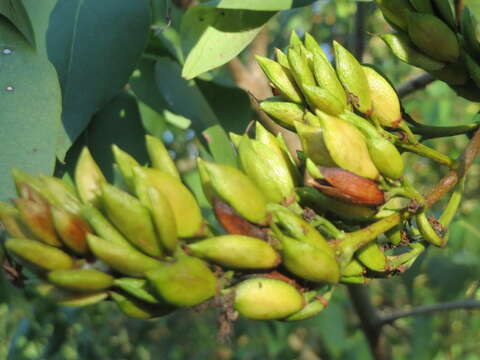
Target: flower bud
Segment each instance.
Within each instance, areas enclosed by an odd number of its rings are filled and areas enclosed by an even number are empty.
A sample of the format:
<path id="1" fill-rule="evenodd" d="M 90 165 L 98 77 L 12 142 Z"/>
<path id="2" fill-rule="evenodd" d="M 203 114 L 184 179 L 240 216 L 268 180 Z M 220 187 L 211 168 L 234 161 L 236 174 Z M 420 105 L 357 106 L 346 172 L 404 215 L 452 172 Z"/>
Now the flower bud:
<path id="1" fill-rule="evenodd" d="M 441 17 L 452 29 L 456 30 L 457 26 L 456 15 L 455 5 L 453 0 L 432 0 L 433 3 L 437 10 L 440 15 L 440 19 Z"/>
<path id="2" fill-rule="evenodd" d="M 180 176 L 173 160 L 164 145 L 162 141 L 154 136 L 146 135 L 146 145 L 147 149 L 153 168 L 169 174 L 179 180 L 180 180 Z"/>
<path id="3" fill-rule="evenodd" d="M 73 259 L 67 254 L 61 250 L 46 244 L 37 241 L 24 238 L 10 238 L 5 241 L 5 246 L 8 251 L 16 257 L 24 261 L 27 266 L 33 266 L 33 269 L 47 270 L 68 269 L 73 266 Z"/>
<path id="4" fill-rule="evenodd" d="M 91 232 L 90 228 L 83 218 L 57 207 L 51 207 L 51 212 L 55 229 L 65 245 L 76 253 L 84 255 L 88 252 L 86 240 L 87 233 Z"/>
<path id="5" fill-rule="evenodd" d="M 364 71 L 367 78 L 372 98 L 373 109 L 372 112 L 371 117 L 378 121 L 382 126 L 396 128 L 402 120 L 402 117 L 399 98 L 395 90 L 386 79 L 371 67 L 363 66 Z"/>
<path id="6" fill-rule="evenodd" d="M 474 60 L 471 56 L 466 53 L 465 54 L 466 63 L 470 76 L 477 86 L 480 87 L 480 66 L 478 62 Z"/>
<path id="7" fill-rule="evenodd" d="M 56 304 L 60 306 L 77 307 L 82 307 L 92 305 L 102 301 L 106 299 L 109 295 L 107 291 L 102 291 L 90 293 L 81 293 L 64 290 L 57 287 L 51 284 L 43 283 L 36 287 L 37 292 L 41 295 L 56 303 Z"/>
<path id="8" fill-rule="evenodd" d="M 9 236 L 19 238 L 28 237 L 29 233 L 28 229 L 25 226 L 20 218 L 20 214 L 18 210 L 13 206 L 7 203 L 0 201 L 0 223 L 3 225 Z"/>
<path id="9" fill-rule="evenodd" d="M 461 30 L 465 43 L 467 51 L 478 58 L 480 57 L 480 26 L 470 8 L 464 6 L 461 16 Z"/>
<path id="10" fill-rule="evenodd" d="M 309 66 L 308 61 L 301 53 L 300 46 L 295 47 L 291 47 L 288 49 L 287 56 L 289 61 L 290 67 L 291 72 L 298 86 L 303 90 L 303 86 L 308 85 L 317 85 L 312 71 Z"/>
<path id="11" fill-rule="evenodd" d="M 283 157 L 271 151 L 271 147 L 264 144 L 259 141 L 250 139 L 245 134 L 238 149 L 240 161 L 242 168 L 249 177 L 263 193 L 269 202 L 281 202 L 290 197 L 294 192 L 294 181 L 291 175 L 288 165 Z"/>
<path id="12" fill-rule="evenodd" d="M 334 257 L 334 251 L 323 236 L 311 225 L 299 216 L 283 206 L 270 204 L 269 209 L 272 215 L 272 222 L 277 225 L 278 229 L 282 229 L 282 233 L 299 241 L 307 243 L 323 251 L 333 257 Z"/>
<path id="13" fill-rule="evenodd" d="M 91 234 L 87 234 L 87 241 L 90 249 L 94 255 L 113 269 L 125 275 L 136 277 L 143 277 L 146 272 L 155 268 L 161 264 L 160 262 L 146 255 L 135 249 L 103 239 Z"/>
<path id="14" fill-rule="evenodd" d="M 14 202 L 19 212 L 20 217 L 24 224 L 25 223 L 34 236 L 43 242 L 52 246 L 60 247 L 62 244 L 56 233 L 50 209 L 47 203 L 36 202 L 25 198 L 14 199 Z"/>
<path id="15" fill-rule="evenodd" d="M 112 145 L 112 150 L 116 164 L 117 164 L 120 171 L 125 182 L 125 183 L 130 190 L 134 190 L 134 183 L 133 176 L 134 178 L 133 169 L 137 167 L 141 165 L 130 155 L 126 152 L 122 150 L 116 145 Z"/>
<path id="16" fill-rule="evenodd" d="M 414 8 L 417 12 L 424 13 L 428 13 L 433 14 L 434 12 L 433 6 L 432 5 L 431 0 L 410 0 L 410 3 Z"/>
<path id="17" fill-rule="evenodd" d="M 146 273 L 146 276 L 149 282 L 158 295 L 167 302 L 172 305 L 183 307 L 194 306 L 199 304 L 216 295 L 217 286 L 217 280 L 215 276 L 204 261 L 181 253 L 174 262 L 168 263 L 164 262 L 158 267 Z"/>
<path id="18" fill-rule="evenodd" d="M 322 57 L 326 60 L 328 61 L 328 57 L 327 56 L 319 44 L 311 34 L 307 32 L 304 39 L 305 46 L 313 55 L 314 60 L 317 55 Z M 322 86 L 320 83 L 319 84 Z"/>
<path id="19" fill-rule="evenodd" d="M 234 287 L 234 308 L 243 316 L 247 318 L 259 320 L 268 320 L 281 319 L 300 311 L 304 305 L 304 300 L 300 292 L 291 285 L 284 281 L 270 278 L 256 277 L 243 281 Z"/>
<path id="20" fill-rule="evenodd" d="M 345 109 L 345 105 L 332 94 L 329 90 L 315 86 L 304 85 L 302 88 L 306 98 L 312 109 L 315 110 L 317 109 L 331 115 L 338 115 L 342 113 Z"/>
<path id="21" fill-rule="evenodd" d="M 283 235 L 279 230 L 274 228 L 275 234 L 282 246 L 282 264 L 288 271 L 301 278 L 309 281 L 327 283 L 336 283 L 339 281 L 340 273 L 339 265 L 333 257 L 328 253 L 320 249 L 305 242 L 298 241 L 290 237 Z"/>
<path id="22" fill-rule="evenodd" d="M 410 12 L 408 16 L 408 33 L 413 43 L 424 53 L 439 61 L 452 62 L 452 63 L 456 62 L 460 54 L 458 41 L 454 32 L 442 21 L 434 15 Z"/>
<path id="23" fill-rule="evenodd" d="M 55 285 L 68 290 L 78 292 L 92 292 L 106 290 L 112 286 L 114 278 L 110 275 L 94 269 L 66 269 L 64 270 L 55 270 L 48 273 L 48 281 Z"/>
<path id="24" fill-rule="evenodd" d="M 417 50 L 415 46 L 406 35 L 398 33 L 394 34 L 390 33 L 388 34 L 379 35 L 382 39 L 389 47 L 395 56 L 404 62 L 414 66 L 419 67 L 427 71 L 438 70 L 444 67 L 445 63 L 441 62 L 429 57 Z"/>
<path id="25" fill-rule="evenodd" d="M 372 160 L 369 154 L 368 148 L 363 135 L 357 128 L 346 121 L 345 120 L 322 113 L 319 117 L 321 121 L 321 125 L 323 132 L 323 139 L 331 157 L 337 166 L 350 171 L 358 175 L 371 179 L 376 179 L 379 173 Z"/>
<path id="26" fill-rule="evenodd" d="M 407 30 L 408 23 L 406 19 L 409 13 L 414 10 L 411 6 L 408 0 L 376 0 L 377 5 L 381 10 L 386 20 L 396 26 L 403 30 Z"/>
<path id="27" fill-rule="evenodd" d="M 188 245 L 188 248 L 193 256 L 199 257 L 211 262 L 230 268 L 239 269 L 268 269 L 276 267 L 281 261 L 279 254 L 265 241 L 252 237 L 240 235 L 223 235 L 195 242 Z"/>
<path id="28" fill-rule="evenodd" d="M 233 167 L 227 165 L 219 164 L 198 159 L 197 164 L 199 168 L 205 193 L 214 195 L 228 204 L 238 212 L 242 216 L 248 220 L 255 223 L 265 223 L 266 219 L 266 201 L 263 194 L 248 177 L 239 170 Z"/>
<path id="29" fill-rule="evenodd" d="M 126 237 L 134 246 L 151 256 L 162 256 L 162 250 L 155 233 L 153 224 L 148 210 L 141 204 L 139 200 L 112 185 L 106 184 L 102 184 L 102 202 L 107 216 L 112 222 Z"/>
<path id="30" fill-rule="evenodd" d="M 343 86 L 347 93 L 347 96 L 354 107 L 362 113 L 369 115 L 372 110 L 372 101 L 366 76 L 361 65 L 351 53 L 336 41 L 334 41 L 333 44 L 335 52 L 336 70 L 339 78 Z"/>
<path id="31" fill-rule="evenodd" d="M 187 187 L 170 174 L 154 169 L 136 167 L 134 175 L 146 185 L 155 187 L 167 200 L 172 210 L 177 226 L 178 236 L 182 238 L 193 237 L 202 233 L 203 222 L 201 211 L 194 197 Z"/>
<path id="32" fill-rule="evenodd" d="M 295 130 L 295 122 L 301 122 L 303 118 L 306 109 L 301 105 L 294 103 L 285 101 L 281 101 L 274 99 L 270 100 L 268 99 L 260 102 L 260 108 L 276 122 L 280 125 L 290 130 Z"/>
<path id="33" fill-rule="evenodd" d="M 324 287 L 327 288 L 326 293 L 320 296 L 314 296 L 313 298 L 309 299 L 308 293 L 304 293 L 304 296 L 307 303 L 300 311 L 291 315 L 283 320 L 288 322 L 295 321 L 299 321 L 311 318 L 316 315 L 323 311 L 328 305 L 328 303 L 331 298 L 333 291 L 333 287 L 329 286 Z M 309 292 L 316 294 L 316 291 Z"/>
<path id="34" fill-rule="evenodd" d="M 270 59 L 256 55 L 255 57 L 260 66 L 265 74 L 279 92 L 288 99 L 292 102 L 302 104 L 303 100 L 301 93 L 297 87 L 294 79 L 289 69 Z"/>
<path id="35" fill-rule="evenodd" d="M 96 207 L 100 206 L 101 186 L 106 180 L 100 169 L 92 157 L 87 147 L 84 147 L 81 152 L 76 166 L 74 175 L 75 181 L 80 198 L 83 203 L 90 204 Z"/>
<path id="36" fill-rule="evenodd" d="M 127 277 L 121 278 L 115 278 L 113 282 L 113 286 L 121 290 L 125 293 L 135 298 L 147 303 L 156 304 L 165 303 L 161 299 L 157 298 L 153 293 L 146 279 L 133 278 Z"/>
<path id="37" fill-rule="evenodd" d="M 336 165 L 329 152 L 326 146 L 324 139 L 324 133 L 321 127 L 305 125 L 301 123 L 296 123 L 296 131 L 301 140 L 302 148 L 306 156 L 312 160 L 316 164 L 323 166 L 327 166 L 332 167 L 336 166 Z M 317 117 L 314 118 L 318 119 Z"/>
<path id="38" fill-rule="evenodd" d="M 365 267 L 356 259 L 352 259 L 342 271 L 341 275 L 344 277 L 360 276 L 364 274 L 365 270 Z"/>
<path id="39" fill-rule="evenodd" d="M 371 242 L 356 252 L 356 256 L 359 261 L 365 266 L 369 269 L 377 272 L 381 272 L 385 271 L 387 266 L 386 257 L 384 253 L 380 248 L 377 242 Z"/>
<path id="40" fill-rule="evenodd" d="M 115 292 L 109 292 L 112 299 L 118 307 L 122 313 L 132 318 L 145 320 L 154 318 L 164 316 L 170 313 L 175 309 L 174 307 L 162 305 L 163 306 L 155 306 L 151 304 L 143 302 L 128 295 Z"/>
<path id="41" fill-rule="evenodd" d="M 274 49 L 276 60 L 279 64 L 288 69 L 290 69 L 290 64 L 289 64 L 287 55 L 281 50 L 277 48 Z"/>

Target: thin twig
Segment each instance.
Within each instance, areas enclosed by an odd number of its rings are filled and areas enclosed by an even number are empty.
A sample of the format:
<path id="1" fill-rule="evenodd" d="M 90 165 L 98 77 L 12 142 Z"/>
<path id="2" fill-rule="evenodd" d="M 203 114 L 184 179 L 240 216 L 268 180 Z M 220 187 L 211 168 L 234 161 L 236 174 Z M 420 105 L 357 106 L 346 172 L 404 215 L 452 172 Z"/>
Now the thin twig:
<path id="1" fill-rule="evenodd" d="M 418 90 L 420 90 L 424 88 L 435 80 L 429 73 L 423 73 L 411 79 L 397 87 L 397 91 L 398 95 L 402 98 L 407 96 Z"/>
<path id="2" fill-rule="evenodd" d="M 462 154 L 458 159 L 458 167 L 450 171 L 431 191 L 426 197 L 426 204 L 430 206 L 439 200 L 452 189 L 456 185 L 460 178 L 464 177 L 470 168 L 480 151 L 480 129 L 477 130 Z"/>
<path id="3" fill-rule="evenodd" d="M 438 312 L 456 310 L 467 310 L 476 309 L 480 308 L 480 301 L 472 300 L 462 300 L 456 301 L 421 306 L 408 310 L 404 310 L 393 312 L 387 315 L 379 317 L 377 325 L 381 326 L 392 323 L 399 319 L 412 316 L 416 316 L 428 314 Z"/>

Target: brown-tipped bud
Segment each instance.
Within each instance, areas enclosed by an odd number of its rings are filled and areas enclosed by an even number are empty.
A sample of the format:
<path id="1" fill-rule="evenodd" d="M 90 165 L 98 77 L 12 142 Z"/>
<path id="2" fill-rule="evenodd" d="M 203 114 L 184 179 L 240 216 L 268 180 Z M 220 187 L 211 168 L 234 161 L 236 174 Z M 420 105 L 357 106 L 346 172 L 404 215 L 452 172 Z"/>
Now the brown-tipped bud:
<path id="1" fill-rule="evenodd" d="M 51 204 L 62 208 L 74 214 L 78 214 L 80 209 L 81 203 L 79 199 L 78 195 L 75 189 L 72 185 L 61 179 L 52 176 L 40 175 L 39 179 L 42 185 L 42 194 Z"/>
<path id="2" fill-rule="evenodd" d="M 259 320 L 268 320 L 281 319 L 300 311 L 304 305 L 304 299 L 298 290 L 293 286 L 284 281 L 268 278 L 257 277 L 246 280 L 235 286 L 234 290 L 234 307 L 241 315 L 247 318 Z"/>
<path id="3" fill-rule="evenodd" d="M 52 207 L 51 210 L 54 226 L 63 242 L 66 246 L 78 254 L 86 254 L 88 251 L 86 240 L 87 233 L 92 232 L 90 228 L 83 218 L 57 207 Z"/>
<path id="4" fill-rule="evenodd" d="M 25 224 L 26 224 L 33 235 L 43 242 L 52 246 L 60 247 L 62 244 L 56 233 L 49 205 L 45 203 L 41 203 L 23 198 L 13 200 L 19 212 L 20 217 Z"/>

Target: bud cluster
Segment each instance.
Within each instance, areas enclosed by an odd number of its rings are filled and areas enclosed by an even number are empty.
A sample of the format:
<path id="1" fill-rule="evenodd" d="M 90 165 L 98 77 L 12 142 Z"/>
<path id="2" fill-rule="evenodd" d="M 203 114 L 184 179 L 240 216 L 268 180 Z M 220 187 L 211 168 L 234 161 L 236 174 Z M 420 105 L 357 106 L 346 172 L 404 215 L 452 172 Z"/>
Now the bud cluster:
<path id="1" fill-rule="evenodd" d="M 307 33 L 304 43 L 293 33 L 287 54 L 276 49 L 277 61 L 261 57 L 256 58 L 279 96 L 261 102 L 261 109 L 283 126 L 297 133 L 303 148 L 293 157 L 281 135 L 275 136 L 257 122 L 252 134 L 231 134 L 231 140 L 237 150 L 240 168 L 201 159 L 196 162 L 204 193 L 221 227 L 207 222 L 195 197 L 183 182 L 162 141 L 150 136 L 145 139 L 151 166 L 142 166 L 131 156 L 113 144 L 115 164 L 122 176 L 124 186 L 109 184 L 86 147 L 81 153 L 74 174 L 74 184 L 46 175 L 32 176 L 17 170 L 12 171 L 19 196 L 12 204 L 0 203 L 0 220 L 8 234 L 4 245 L 10 259 L 30 270 L 30 282 L 40 293 L 64 306 L 85 306 L 105 300 L 114 302 L 123 313 L 134 318 L 150 319 L 215 299 L 212 304 L 230 305 L 242 316 L 254 319 L 296 321 L 314 316 L 326 307 L 336 285 L 340 283 L 364 283 L 371 278 L 392 276 L 408 268 L 428 245 L 445 246 L 447 238 L 441 234 L 452 218 L 460 199 L 459 192 L 454 194 L 439 222 L 427 219 L 424 199 L 404 178 L 404 162 L 395 144 L 396 133 L 408 134 L 408 126 L 403 122 L 399 99 L 389 82 L 373 68 L 359 63 L 344 47 L 335 42 L 335 68 L 316 41 Z M 398 255 L 387 251 L 399 246 L 405 250 Z"/>
<path id="2" fill-rule="evenodd" d="M 378 6 L 389 24 L 397 31 L 380 36 L 390 48 L 394 55 L 404 62 L 421 68 L 430 73 L 436 78 L 447 83 L 461 96 L 473 101 L 479 101 L 480 75 L 480 26 L 474 14 L 468 7 L 464 7 L 458 15 L 454 0 L 375 0 Z"/>

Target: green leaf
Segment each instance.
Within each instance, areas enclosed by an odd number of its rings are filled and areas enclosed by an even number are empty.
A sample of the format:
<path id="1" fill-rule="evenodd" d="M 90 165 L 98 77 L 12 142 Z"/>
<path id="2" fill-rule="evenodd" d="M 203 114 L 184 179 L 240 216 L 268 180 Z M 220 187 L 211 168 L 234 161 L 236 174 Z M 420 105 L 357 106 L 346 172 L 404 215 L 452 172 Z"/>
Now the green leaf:
<path id="1" fill-rule="evenodd" d="M 156 71 L 156 80 L 158 88 L 172 111 L 185 117 L 191 120 L 193 129 L 198 133 L 203 132 L 215 161 L 236 166 L 237 162 L 235 152 L 223 128 L 218 124 L 218 120 L 214 112 L 206 100 L 201 91 L 193 80 L 186 80 L 181 77 L 181 69 L 178 63 L 168 58 L 158 58 L 155 69 Z"/>
<path id="2" fill-rule="evenodd" d="M 112 165 L 114 161 L 110 145 L 115 144 L 135 158 L 141 164 L 146 164 L 148 160 L 145 144 L 145 132 L 141 122 L 137 103 L 134 96 L 125 92 L 121 92 L 102 108 L 93 118 L 88 127 L 86 136 L 88 140 L 87 144 L 94 158 L 98 163 L 107 178 L 112 180 L 113 176 L 113 170 Z"/>
<path id="3" fill-rule="evenodd" d="M 318 0 L 249 0 L 210 0 L 212 1 L 203 2 L 202 5 L 211 6 L 219 8 L 228 9 L 241 9 L 245 10 L 266 11 L 277 11 L 284 10 L 292 8 L 301 7 L 309 5 L 313 3 Z"/>
<path id="4" fill-rule="evenodd" d="M 127 0 L 59 0 L 51 15 L 47 41 L 49 57 L 57 69 L 63 93 L 63 128 L 58 137 L 57 156 L 62 160 L 71 145 L 86 127 L 93 114 L 112 98 L 124 86 L 138 61 L 141 54 L 145 47 L 150 25 L 150 4 L 148 0 L 131 1 Z"/>
<path id="5" fill-rule="evenodd" d="M 202 73 L 224 64 L 239 54 L 255 37 L 264 25 L 275 13 L 270 11 L 259 11 L 220 9 L 209 6 L 199 5 L 190 8 L 182 19 L 181 33 L 182 47 L 187 55 L 181 76 L 191 79 Z"/>
<path id="6" fill-rule="evenodd" d="M 0 14 L 4 16 L 9 19 L 28 41 L 35 48 L 35 37 L 31 21 L 27 12 L 25 8 L 24 1 L 20 0 L 0 0 Z"/>
<path id="7" fill-rule="evenodd" d="M 59 129 L 61 118 L 61 95 L 57 75 L 54 68 L 46 57 L 36 52 L 10 22 L 0 17 L 0 107 L 1 111 L 0 122 L 0 162 L 2 169 L 0 176 L 0 199 L 5 199 L 14 195 L 14 189 L 10 174 L 10 169 L 15 167 L 34 174 L 41 172 L 49 175 L 53 172 L 55 161 L 55 144 L 54 139 Z"/>

